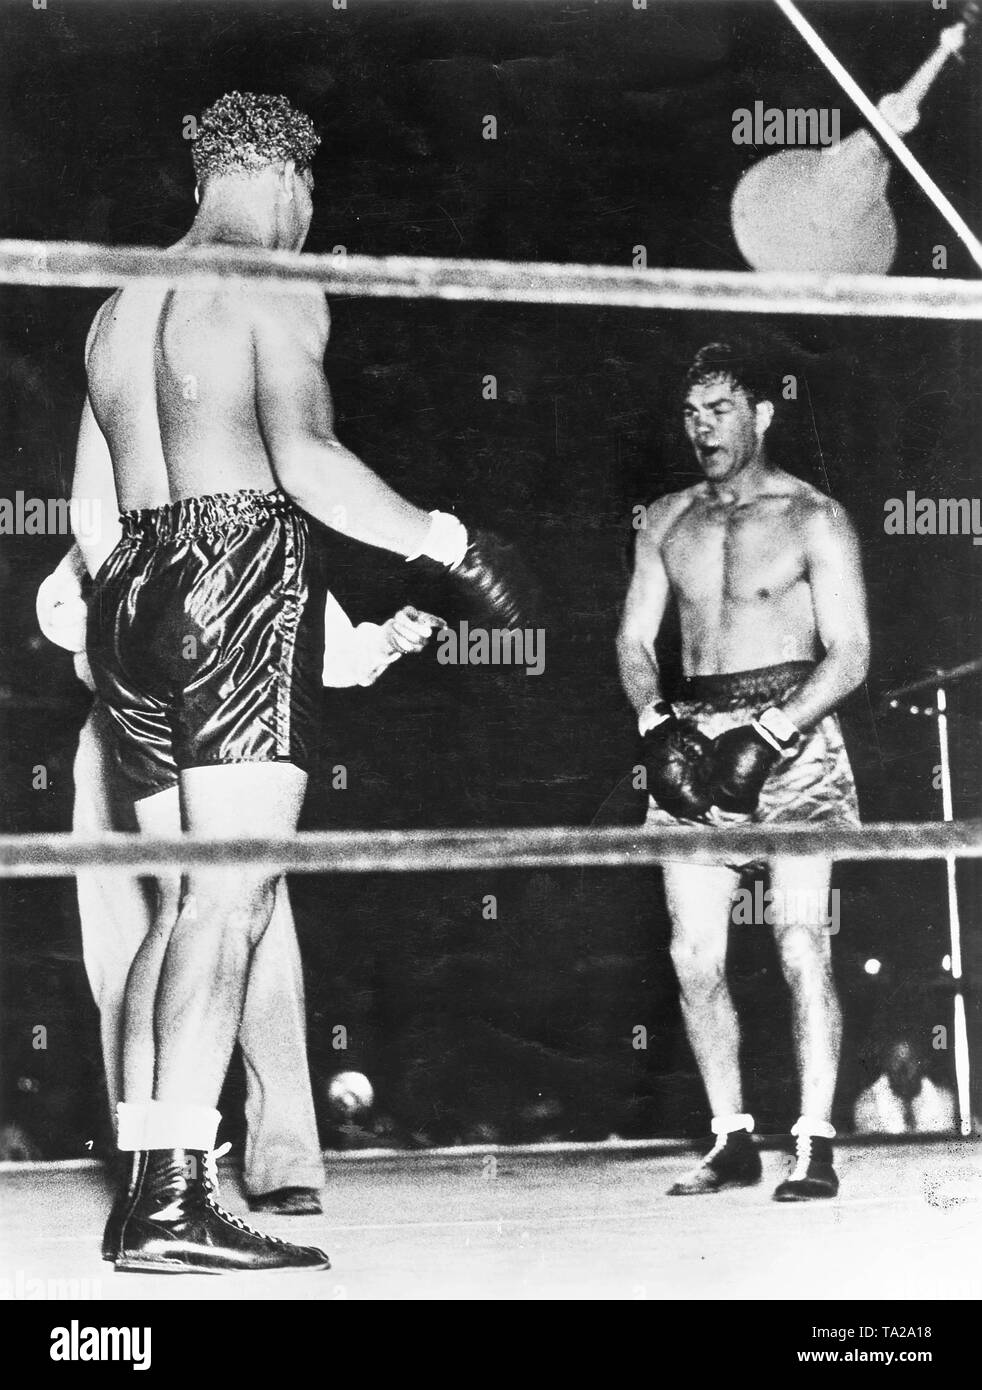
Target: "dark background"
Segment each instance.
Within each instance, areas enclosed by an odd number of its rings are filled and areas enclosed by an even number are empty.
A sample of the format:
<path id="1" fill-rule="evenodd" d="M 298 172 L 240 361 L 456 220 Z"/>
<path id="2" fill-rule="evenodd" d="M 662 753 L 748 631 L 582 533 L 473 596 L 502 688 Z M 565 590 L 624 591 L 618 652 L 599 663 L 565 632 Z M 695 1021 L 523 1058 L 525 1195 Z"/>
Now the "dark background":
<path id="1" fill-rule="evenodd" d="M 433 653 L 401 663 L 372 690 L 324 695 L 324 759 L 348 766 L 348 790 L 314 784 L 305 819 L 318 827 L 588 824 L 633 759 L 632 722 L 618 683 L 612 642 L 628 573 L 631 507 L 695 480 L 675 406 L 678 378 L 695 346 L 733 332 L 767 333 L 782 370 L 798 375 L 798 401 L 784 403 L 770 435 L 774 459 L 841 500 L 863 539 L 875 648 L 869 686 L 849 701 L 843 719 L 867 820 L 939 820 L 932 722 L 875 712 L 883 689 L 977 655 L 982 552 L 966 537 L 884 536 L 884 502 L 893 496 L 972 497 L 977 491 L 979 326 L 898 320 L 810 319 L 335 298 L 327 365 L 343 441 L 411 499 L 511 533 L 523 546 L 546 586 L 546 672 L 438 666 Z M 24 3 L 0 11 L 4 71 L 1 236 L 165 245 L 181 236 L 195 213 L 184 121 L 229 88 L 283 92 L 312 115 L 323 135 L 309 249 L 626 264 L 643 245 L 649 266 L 743 269 L 729 226 L 729 198 L 740 174 L 766 152 L 732 144 L 732 110 L 743 105 L 840 106 L 844 133 L 858 118 L 777 11 L 762 3 L 525 3 L 171 4 Z M 307 970 L 313 1063 L 320 1077 L 344 1065 L 369 1071 L 397 1135 L 419 1141 L 698 1132 L 706 1126 L 702 1092 L 680 1026 L 657 872 L 296 878 L 292 888 Z M 95 1014 L 86 989 L 70 881 L 4 884 L 3 1101 L 49 1155 L 77 1153 L 92 1133 L 100 1086 Z M 837 1119 L 875 1074 L 877 1040 L 896 1027 L 929 1048 L 933 1026 L 951 1023 L 942 865 L 888 863 L 840 867 L 842 930 L 834 947 L 847 1022 Z M 74 742 L 89 701 L 65 656 L 36 633 L 34 591 L 67 545 L 61 538 L 3 537 L 1 560 L 5 831 L 67 830 Z M 102 292 L 19 288 L 2 291 L 3 495 L 65 496 L 84 385 L 81 345 Z M 732 983 L 744 1022 L 748 1102 L 763 1130 L 785 1128 L 796 1113 L 787 1001 L 765 928 L 733 930 Z M 876 97 L 904 82 L 955 16 L 913 1 L 805 6 L 850 71 Z M 978 224 L 979 53 L 975 50 L 941 74 L 910 143 L 969 221 Z M 901 170 L 889 185 L 901 238 L 895 274 L 971 276 L 972 263 Z M 401 563 L 323 532 L 338 593 L 355 620 L 383 618 L 413 594 Z M 956 815 L 979 814 L 979 685 L 969 681 L 951 690 Z M 960 867 L 970 986 L 980 977 L 978 874 Z M 350 1051 L 331 1053 L 330 1027 L 348 1026 Z M 951 1050 L 932 1054 L 936 1073 L 950 1080 Z M 34 1024 L 48 1026 L 48 1051 L 31 1050 Z M 47 791 L 30 787 L 36 763 L 49 768 Z M 498 895 L 498 920 L 481 918 L 485 894 Z M 481 139 L 484 115 L 497 116 L 498 140 Z M 948 247 L 948 271 L 931 269 L 937 243 Z M 970 998 L 974 1052 L 979 1053 L 979 1003 Z M 631 1048 L 636 1025 L 649 1028 L 648 1051 Z M 485 375 L 497 377 L 498 400 L 482 399 Z"/>

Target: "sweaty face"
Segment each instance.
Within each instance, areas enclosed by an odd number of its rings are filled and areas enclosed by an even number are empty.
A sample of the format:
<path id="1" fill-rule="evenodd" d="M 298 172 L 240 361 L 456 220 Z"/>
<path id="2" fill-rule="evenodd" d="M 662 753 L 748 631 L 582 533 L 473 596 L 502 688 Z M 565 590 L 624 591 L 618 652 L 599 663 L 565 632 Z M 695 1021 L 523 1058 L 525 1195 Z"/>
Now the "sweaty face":
<path id="1" fill-rule="evenodd" d="M 745 392 L 728 378 L 713 378 L 707 382 L 693 387 L 686 397 L 683 413 L 685 429 L 703 472 L 711 482 L 722 482 L 734 476 L 757 457 L 764 430 L 759 425 L 757 408 L 750 401 Z"/>

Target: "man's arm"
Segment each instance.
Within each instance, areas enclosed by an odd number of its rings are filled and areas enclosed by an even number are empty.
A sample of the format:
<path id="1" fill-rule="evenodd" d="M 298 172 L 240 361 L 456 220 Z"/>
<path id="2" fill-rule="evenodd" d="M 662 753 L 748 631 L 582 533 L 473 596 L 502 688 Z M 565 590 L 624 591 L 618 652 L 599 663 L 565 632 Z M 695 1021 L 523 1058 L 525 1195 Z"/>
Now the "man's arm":
<path id="1" fill-rule="evenodd" d="M 321 683 L 326 687 L 371 686 L 387 668 L 402 656 L 422 651 L 440 620 L 407 606 L 400 610 L 384 624 L 361 622 L 355 628 L 347 614 L 332 594 L 328 593 L 325 608 L 325 651 Z"/>
<path id="2" fill-rule="evenodd" d="M 93 576 L 118 543 L 121 533 L 118 503 L 112 461 L 108 445 L 94 415 L 88 397 L 83 407 L 78 434 L 71 509 L 73 531 L 89 574 Z"/>
<path id="3" fill-rule="evenodd" d="M 865 678 L 869 667 L 870 642 L 865 592 L 858 541 L 852 524 L 841 505 L 830 504 L 815 513 L 808 525 L 807 551 L 812 600 L 817 630 L 825 655 L 799 689 L 781 708 L 789 719 L 802 730 L 811 727 L 836 708 Z"/>
<path id="4" fill-rule="evenodd" d="M 654 645 L 668 604 L 670 587 L 661 552 L 661 543 L 675 509 L 669 505 L 675 499 L 662 499 L 648 507 L 644 526 L 637 533 L 634 566 L 616 642 L 621 681 L 627 697 L 638 714 L 661 697 L 659 670 Z"/>
<path id="5" fill-rule="evenodd" d="M 337 440 L 330 391 L 322 369 L 330 319 L 322 294 L 309 297 L 268 296 L 257 314 L 253 332 L 258 417 L 273 468 L 282 487 L 300 507 L 325 524 L 357 540 L 410 558 L 423 550 L 432 521 L 428 513 L 406 501 Z"/>

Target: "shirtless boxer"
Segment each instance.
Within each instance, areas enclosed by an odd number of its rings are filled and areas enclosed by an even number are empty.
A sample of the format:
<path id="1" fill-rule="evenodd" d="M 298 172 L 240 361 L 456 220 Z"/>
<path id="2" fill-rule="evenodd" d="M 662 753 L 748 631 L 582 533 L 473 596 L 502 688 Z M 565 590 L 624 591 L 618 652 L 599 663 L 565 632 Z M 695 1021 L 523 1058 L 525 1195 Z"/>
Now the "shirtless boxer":
<path id="1" fill-rule="evenodd" d="M 244 1064 L 246 1130 L 242 1179 L 251 1209 L 294 1216 L 319 1214 L 324 1172 L 308 1066 L 303 979 L 295 927 L 285 879 L 279 879 L 271 921 L 252 957 L 238 1037 Z M 77 870 L 76 886 L 84 965 L 99 1015 L 106 1089 L 113 1116 L 120 1097 L 124 989 L 131 964 L 152 923 L 153 881 L 142 877 L 108 876 L 98 868 Z M 328 595 L 325 611 L 325 659 L 321 682 L 331 688 L 373 684 L 397 658 L 423 649 L 439 620 L 405 607 L 382 625 L 366 622 L 354 626 L 332 595 Z M 74 764 L 73 832 L 84 835 L 136 829 L 132 792 L 117 761 L 112 717 L 97 696 L 81 729 Z M 37 599 L 38 622 L 46 638 L 73 654 L 76 673 L 89 690 L 95 690 L 85 653 L 87 612 L 83 597 L 84 562 L 76 544 L 40 586 Z M 160 831 L 180 832 L 180 811 L 176 787 L 170 793 L 169 828 L 160 816 Z"/>
<path id="2" fill-rule="evenodd" d="M 93 581 L 86 646 L 95 682 L 113 720 L 122 763 L 139 796 L 135 809 L 141 828 L 153 831 L 178 786 L 183 829 L 203 836 L 281 838 L 295 831 L 317 738 L 327 576 L 312 554 L 304 512 L 350 537 L 437 569 L 492 626 L 521 622 L 505 546 L 442 512 L 426 513 L 402 498 L 338 442 L 322 363 L 330 322 L 323 295 L 252 283 L 224 290 L 125 288 L 99 309 L 85 348 L 89 391 L 79 428 L 74 494 L 122 525 L 78 540 Z M 134 1155 L 130 1181 L 110 1215 L 107 1237 L 119 1270 L 184 1272 L 329 1267 L 322 1250 L 293 1246 L 254 1231 L 218 1205 L 211 1158 L 219 1115 L 215 1108 L 239 1025 L 250 959 L 270 920 L 278 878 L 266 869 L 216 865 L 186 872 L 179 896 L 162 879 L 155 922 L 133 964 L 127 987 L 119 1148 Z M 204 112 L 193 149 L 201 207 L 182 245 L 225 244 L 298 251 L 305 241 L 312 214 L 310 163 L 319 141 L 308 118 L 279 97 L 232 93 Z"/>
<path id="3" fill-rule="evenodd" d="M 705 481 L 652 503 L 637 538 L 635 562 L 617 642 L 622 684 L 638 716 L 650 802 L 646 824 L 795 823 L 855 826 L 860 824 L 854 782 L 834 710 L 867 675 L 869 644 L 864 588 L 855 533 L 841 505 L 769 462 L 764 441 L 774 410 L 769 382 L 746 352 L 715 342 L 699 351 L 685 379 L 684 425 Z M 664 875 L 684 1021 L 710 1104 L 716 1143 L 694 1172 L 671 1188 L 672 1195 L 696 1194 L 759 1181 L 762 1167 L 751 1137 L 754 1118 L 743 1111 L 738 1024 L 724 974 L 731 904 L 741 865 L 666 864 Z M 834 1196 L 839 1185 L 833 1168 L 831 1115 L 842 1023 L 832 975 L 827 906 L 831 864 L 823 859 L 778 858 L 770 866 L 772 908 L 768 911 L 791 1000 L 802 1113 L 793 1127 L 797 1164 L 773 1195 L 780 1201 Z M 678 699 L 664 701 L 654 643 L 671 597 L 679 607 L 684 677 Z"/>

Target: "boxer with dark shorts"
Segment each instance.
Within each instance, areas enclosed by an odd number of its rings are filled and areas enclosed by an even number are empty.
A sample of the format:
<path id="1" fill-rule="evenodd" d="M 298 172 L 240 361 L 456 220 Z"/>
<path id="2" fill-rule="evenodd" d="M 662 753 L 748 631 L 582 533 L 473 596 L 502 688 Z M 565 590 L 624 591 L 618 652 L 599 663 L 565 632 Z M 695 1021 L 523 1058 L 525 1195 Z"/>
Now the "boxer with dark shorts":
<path id="1" fill-rule="evenodd" d="M 425 512 L 396 493 L 335 437 L 332 396 L 322 370 L 331 317 L 318 289 L 279 289 L 274 281 L 203 288 L 194 282 L 165 288 L 128 284 L 98 310 L 86 346 L 88 393 L 80 422 L 73 493 L 83 515 L 102 515 L 104 532 L 76 537 L 94 586 L 87 643 L 91 668 L 139 791 L 134 811 L 144 833 L 272 840 L 289 837 L 297 827 L 315 749 L 326 591 L 311 562 L 304 513 L 357 541 L 436 569 L 456 596 L 493 626 L 521 626 L 515 559 L 491 534 L 473 534 L 451 513 Z M 280 877 L 263 866 L 216 863 L 158 878 L 155 917 L 129 972 L 124 1006 L 123 1101 L 117 1106 L 117 1145 L 131 1156 L 130 1178 L 111 1211 L 103 1243 L 120 1271 L 186 1273 L 330 1267 L 323 1250 L 285 1244 L 250 1228 L 219 1205 L 211 1160 L 219 1118 L 216 1107 L 242 1017 L 250 964 L 272 918 Z M 319 142 L 310 120 L 283 97 L 232 92 L 203 113 L 192 148 L 200 207 L 182 246 L 229 244 L 291 253 L 302 248 L 312 220 L 312 158 Z"/>
<path id="2" fill-rule="evenodd" d="M 116 728 L 120 764 L 132 784 L 147 795 L 177 784 L 179 769 L 230 763 L 287 762 L 310 772 L 316 757 L 324 648 L 324 565 L 313 562 L 306 519 L 283 492 L 242 491 L 189 498 L 163 507 L 123 513 L 121 541 L 94 578 L 87 650 L 94 678 Z"/>
<path id="3" fill-rule="evenodd" d="M 649 505 L 638 533 L 633 572 L 617 641 L 623 686 L 636 712 L 649 805 L 646 826 L 768 824 L 859 825 L 856 791 L 835 710 L 865 677 L 870 652 L 865 596 L 856 537 L 842 506 L 768 460 L 765 439 L 779 394 L 776 374 L 744 347 L 712 343 L 698 353 L 683 383 L 683 422 L 704 480 Z M 758 1182 L 763 1170 L 752 1137 L 754 1118 L 744 1110 L 739 1058 L 739 1025 L 726 980 L 728 935 L 740 873 L 761 864 L 665 863 L 663 872 L 685 1028 L 709 1099 L 716 1142 L 697 1168 L 670 1188 L 672 1195 L 702 1194 Z M 775 857 L 769 864 L 770 896 L 762 925 L 771 926 L 791 1000 L 800 1111 L 792 1128 L 797 1164 L 773 1194 L 781 1202 L 830 1197 L 839 1189 L 832 1156 L 832 1113 L 841 1035 L 841 1017 L 832 974 L 828 858 Z M 678 609 L 684 675 L 675 699 L 664 699 L 655 643 L 670 600 Z"/>

